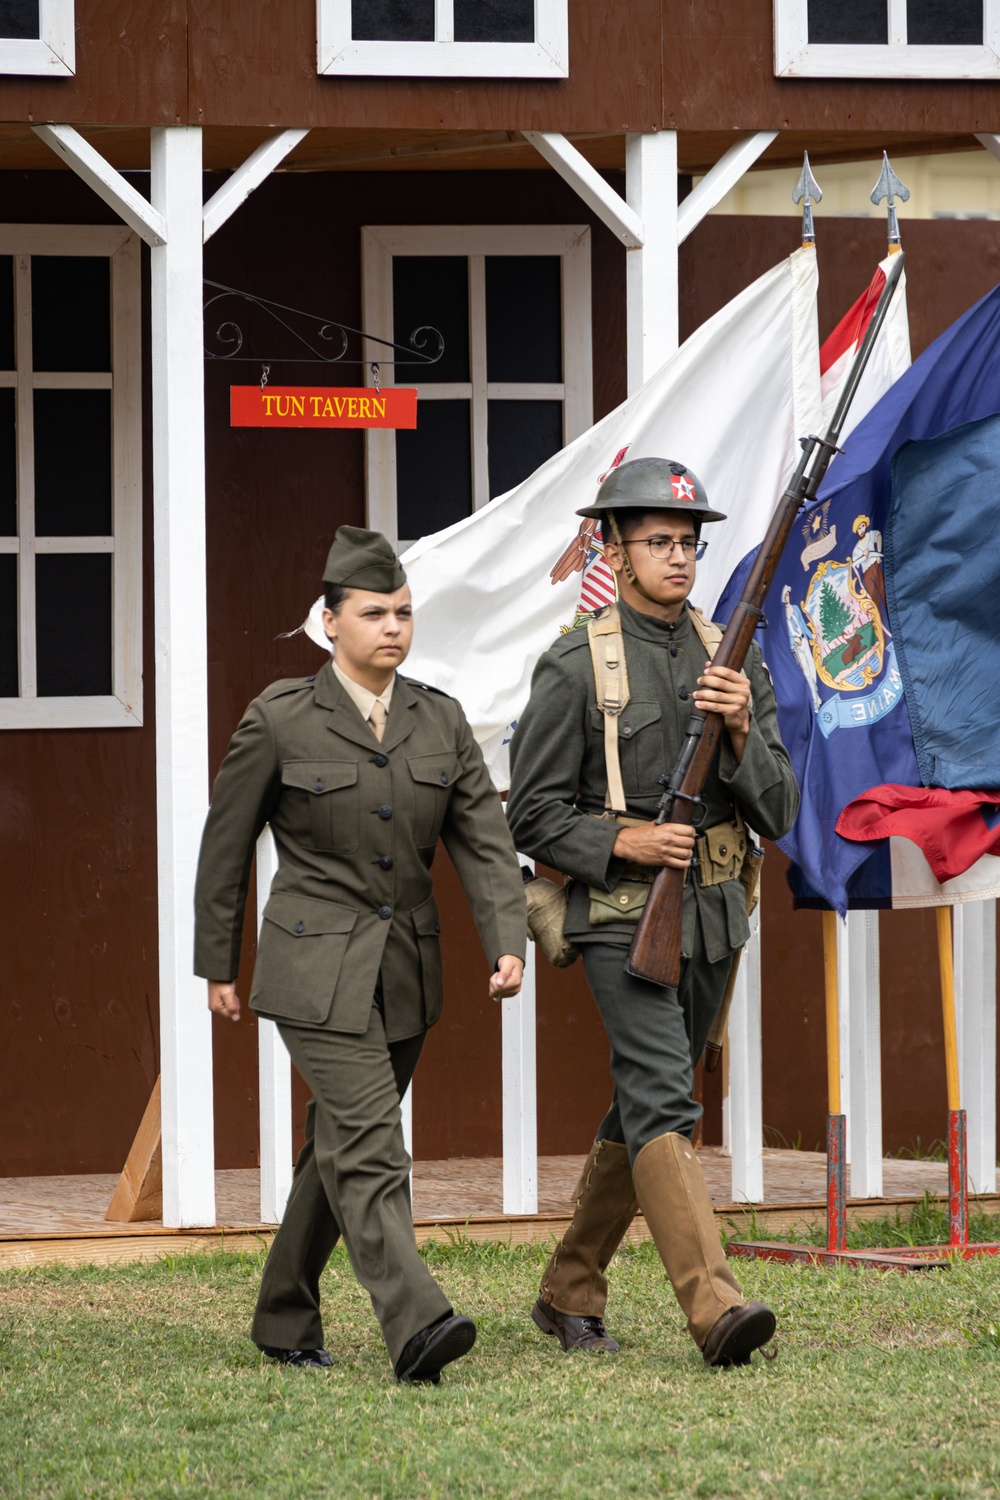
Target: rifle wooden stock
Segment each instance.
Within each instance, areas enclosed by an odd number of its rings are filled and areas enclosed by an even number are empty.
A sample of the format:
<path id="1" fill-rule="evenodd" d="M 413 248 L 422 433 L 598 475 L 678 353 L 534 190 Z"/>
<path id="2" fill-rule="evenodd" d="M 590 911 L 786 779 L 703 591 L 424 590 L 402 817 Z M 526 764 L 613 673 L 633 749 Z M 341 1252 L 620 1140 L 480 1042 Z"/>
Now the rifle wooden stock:
<path id="1" fill-rule="evenodd" d="M 873 317 L 851 367 L 826 436 L 802 439 L 803 454 L 791 481 L 777 505 L 743 591 L 713 658 L 713 665 L 742 670 L 752 639 L 763 616 L 763 605 L 787 541 L 802 505 L 815 497 L 834 453 L 845 419 L 903 270 L 903 253 L 895 257 Z M 675 989 L 680 982 L 682 909 L 685 871 L 663 867 L 656 876 L 633 939 L 625 967 L 630 974 Z M 662 799 L 656 823 L 694 824 L 695 811 L 724 726 L 721 716 L 695 709 L 688 720 L 684 743 Z"/>

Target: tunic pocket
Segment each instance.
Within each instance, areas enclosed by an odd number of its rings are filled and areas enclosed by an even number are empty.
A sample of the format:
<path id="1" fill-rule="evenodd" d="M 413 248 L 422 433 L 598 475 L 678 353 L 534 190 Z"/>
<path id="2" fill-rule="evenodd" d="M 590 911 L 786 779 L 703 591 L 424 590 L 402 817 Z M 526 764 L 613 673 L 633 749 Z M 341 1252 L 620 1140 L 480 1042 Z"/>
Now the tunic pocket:
<path id="1" fill-rule="evenodd" d="M 250 1000 L 253 1010 L 305 1025 L 323 1026 L 330 1014 L 339 977 L 357 915 L 354 910 L 330 902 L 281 892 L 272 894 L 264 909 Z"/>
<path id="2" fill-rule="evenodd" d="M 436 904 L 432 896 L 411 912 L 420 958 L 425 1022 L 427 1026 L 433 1025 L 441 1014 L 443 1002 L 443 973 L 439 941 L 440 925 Z"/>
<path id="3" fill-rule="evenodd" d="M 356 761 L 292 761 L 284 763 L 282 770 L 282 784 L 292 791 L 286 795 L 302 794 L 306 800 L 308 822 L 313 848 L 345 854 L 356 852 L 360 844 L 360 807 L 357 795 L 349 789 L 356 787 L 358 771 Z"/>
<path id="4" fill-rule="evenodd" d="M 407 762 L 414 787 L 413 837 L 417 847 L 433 846 L 438 838 L 458 769 L 458 757 L 454 751 L 443 750 L 434 753 L 408 757 Z"/>
<path id="5" fill-rule="evenodd" d="M 618 750 L 626 797 L 659 795 L 658 777 L 674 768 L 665 763 L 662 735 L 658 727 L 661 719 L 661 707 L 657 702 L 636 700 L 628 703 L 618 718 Z M 591 710 L 592 734 L 602 742 L 594 749 L 603 765 L 604 714 L 595 705 Z"/>

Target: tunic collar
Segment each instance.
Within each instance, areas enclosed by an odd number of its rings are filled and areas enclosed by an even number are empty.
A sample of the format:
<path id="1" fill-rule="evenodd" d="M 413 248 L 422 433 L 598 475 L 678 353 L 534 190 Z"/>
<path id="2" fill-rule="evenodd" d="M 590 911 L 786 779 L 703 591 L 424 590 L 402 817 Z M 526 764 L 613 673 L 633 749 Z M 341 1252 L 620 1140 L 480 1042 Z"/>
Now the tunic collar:
<path id="1" fill-rule="evenodd" d="M 685 644 L 694 632 L 687 606 L 677 622 L 671 623 L 635 610 L 623 600 L 619 600 L 619 611 L 623 632 L 661 646 L 666 646 L 672 643 Z"/>

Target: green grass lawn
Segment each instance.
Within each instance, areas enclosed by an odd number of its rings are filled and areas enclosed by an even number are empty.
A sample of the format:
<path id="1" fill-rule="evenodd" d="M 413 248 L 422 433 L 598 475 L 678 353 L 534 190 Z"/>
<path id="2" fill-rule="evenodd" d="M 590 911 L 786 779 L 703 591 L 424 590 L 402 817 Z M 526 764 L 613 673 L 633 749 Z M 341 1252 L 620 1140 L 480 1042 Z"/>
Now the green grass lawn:
<path id="1" fill-rule="evenodd" d="M 566 1356 L 527 1319 L 546 1252 L 539 1248 L 458 1245 L 424 1252 L 457 1308 L 476 1317 L 480 1338 L 471 1355 L 445 1372 L 440 1387 L 397 1387 L 369 1306 L 339 1249 L 325 1276 L 326 1340 L 338 1363 L 327 1373 L 265 1367 L 246 1337 L 262 1260 L 249 1254 L 190 1258 L 119 1268 L 51 1269 L 0 1274 L 0 1494 L 6 1497 L 165 1496 L 353 1497 L 560 1496 L 905 1497 L 1000 1496 L 1000 1260 L 987 1259 L 927 1273 L 832 1272 L 749 1263 L 740 1267 L 747 1293 L 768 1300 L 779 1316 L 779 1359 L 734 1371 L 707 1370 L 690 1342 L 651 1245 L 624 1250 L 614 1263 L 609 1323 L 624 1346 L 617 1357 Z"/>

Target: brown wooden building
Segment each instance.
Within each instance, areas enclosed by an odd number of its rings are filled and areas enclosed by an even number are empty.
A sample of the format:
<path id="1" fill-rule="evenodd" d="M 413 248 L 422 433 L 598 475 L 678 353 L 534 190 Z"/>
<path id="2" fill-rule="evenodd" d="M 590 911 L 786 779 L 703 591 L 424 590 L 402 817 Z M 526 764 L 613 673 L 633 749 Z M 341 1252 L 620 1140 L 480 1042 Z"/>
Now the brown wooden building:
<path id="1" fill-rule="evenodd" d="M 0 982 L 0 1176 L 118 1169 L 158 1073 L 163 1070 L 166 1218 L 180 1225 L 210 1219 L 213 1117 L 217 1166 L 252 1166 L 259 1155 L 257 1028 L 252 1018 L 212 1041 L 201 984 L 190 977 L 190 881 L 211 778 L 244 704 L 273 678 L 314 670 L 318 653 L 303 638 L 281 639 L 306 613 L 335 527 L 372 521 L 403 540 L 434 531 L 523 478 L 575 432 L 561 338 L 571 318 L 584 323 L 593 344 L 591 421 L 606 414 L 710 314 L 797 244 L 794 220 L 708 217 L 708 211 L 751 166 L 863 159 L 938 151 L 1000 149 L 1000 42 L 980 6 L 907 5 L 884 10 L 791 0 L 495 1 L 284 0 L 45 0 L 6 6 L 0 45 L 0 865 L 4 954 Z M 241 322 L 248 365 L 202 356 L 203 281 L 231 288 L 405 345 L 416 326 L 441 328 L 446 356 L 423 383 L 447 382 L 447 396 L 423 401 L 417 430 L 394 439 L 394 484 L 372 506 L 374 450 L 360 431 L 255 431 L 229 427 L 229 386 L 261 379 L 360 385 L 375 346 L 354 345 L 342 370 L 276 362 L 300 351 L 257 307 L 245 318 L 214 304 L 204 327 L 209 354 L 226 352 L 226 318 Z M 446 1015 L 429 1040 L 414 1096 L 413 1151 L 422 1158 L 501 1154 L 501 1018 L 485 999 L 485 966 L 457 885 L 442 856 L 438 900 L 449 912 Z M 819 1143 L 826 1113 L 820 918 L 792 911 L 778 852 L 768 860 L 762 944 L 764 1121 L 777 1141 Z M 882 915 L 882 1076 L 886 1149 L 924 1147 L 943 1134 L 946 1108 L 932 914 Z M 609 1085 L 603 1033 L 578 968 L 560 973 L 537 971 L 537 1147 L 544 1154 L 583 1151 Z M 914 356 L 1000 277 L 1000 246 L 991 223 L 904 223 Z M 862 289 L 885 244 L 881 223 L 818 217 L 821 337 Z M 970 929 L 965 962 L 984 982 L 980 1066 L 995 1071 L 993 910 Z M 590 297 L 570 296 L 558 229 L 589 230 Z M 395 229 L 363 274 L 363 230 Z M 706 1138 L 719 1138 L 720 1099 L 707 1093 Z M 996 1079 L 979 1088 L 989 1110 Z"/>

